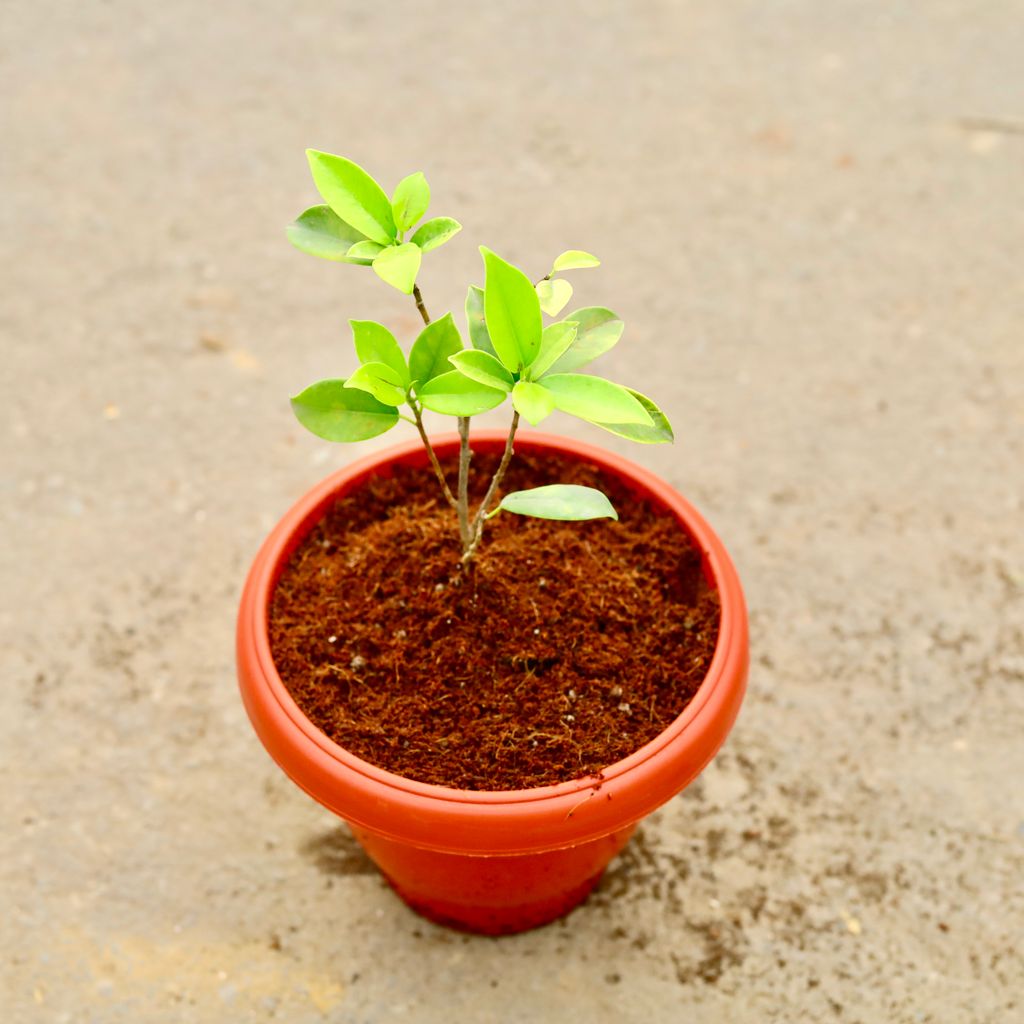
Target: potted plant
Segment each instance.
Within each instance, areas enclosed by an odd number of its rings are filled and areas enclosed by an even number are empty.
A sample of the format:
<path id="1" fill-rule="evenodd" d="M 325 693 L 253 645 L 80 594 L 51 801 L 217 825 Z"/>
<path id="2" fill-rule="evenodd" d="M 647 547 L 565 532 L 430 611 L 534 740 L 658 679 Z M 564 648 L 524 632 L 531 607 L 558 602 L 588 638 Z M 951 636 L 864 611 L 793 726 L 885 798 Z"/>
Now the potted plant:
<path id="1" fill-rule="evenodd" d="M 468 288 L 468 348 L 450 313 L 433 321 L 416 282 L 422 257 L 461 230 L 450 217 L 424 220 L 431 194 L 422 173 L 408 176 L 389 197 L 361 167 L 341 157 L 309 150 L 313 179 L 326 204 L 307 209 L 287 231 L 294 246 L 317 257 L 371 267 L 384 281 L 412 297 L 425 325 L 407 351 L 382 323 L 351 320 L 358 367 L 349 377 L 319 381 L 291 400 L 298 420 L 320 438 L 348 443 L 374 437 L 406 419 L 419 438 L 345 466 L 302 497 L 265 539 L 246 580 L 238 618 L 237 659 L 242 697 L 255 730 L 272 757 L 304 791 L 342 817 L 401 898 L 433 920 L 494 935 L 550 922 L 584 899 L 640 819 L 684 788 L 714 756 L 739 712 L 748 668 L 747 620 L 740 583 L 726 550 L 699 513 L 664 481 L 615 454 L 567 439 L 519 430 L 520 418 L 535 426 L 557 409 L 643 444 L 673 440 L 665 414 L 646 395 L 580 370 L 619 341 L 623 323 L 606 307 L 586 307 L 555 321 L 573 294 L 564 272 L 598 266 L 597 258 L 576 249 L 563 253 L 539 281 L 483 247 L 484 285 Z M 471 431 L 471 417 L 510 402 L 508 431 Z M 424 425 L 424 409 L 456 418 L 456 433 L 432 438 Z"/>

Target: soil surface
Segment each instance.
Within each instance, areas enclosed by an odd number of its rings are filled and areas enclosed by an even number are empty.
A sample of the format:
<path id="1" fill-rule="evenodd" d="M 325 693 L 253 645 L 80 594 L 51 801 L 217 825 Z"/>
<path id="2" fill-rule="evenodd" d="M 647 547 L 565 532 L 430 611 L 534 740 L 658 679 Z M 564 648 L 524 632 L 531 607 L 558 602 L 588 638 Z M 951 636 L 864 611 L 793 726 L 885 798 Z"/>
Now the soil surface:
<path id="1" fill-rule="evenodd" d="M 1024 24 L 1020 2 L 855 0 L 448 3 L 24 0 L 0 11 L 0 382 L 0 1019 L 6 1024 L 562 1024 L 1011 1024 L 1022 1019 L 1024 891 L 1024 288 Z M 499 941 L 457 935 L 416 918 L 387 888 L 338 820 L 284 778 L 251 731 L 234 680 L 234 624 L 242 581 L 264 536 L 302 492 L 364 452 L 415 436 L 407 423 L 363 446 L 330 446 L 296 424 L 287 396 L 355 368 L 347 317 L 385 322 L 407 350 L 421 326 L 414 303 L 371 271 L 301 255 L 284 240 L 284 226 L 315 202 L 304 147 L 350 155 L 390 187 L 417 169 L 427 174 L 433 215 L 457 217 L 464 230 L 424 258 L 419 281 L 429 312 L 462 320 L 467 284 L 482 284 L 481 243 L 540 277 L 570 247 L 595 252 L 602 267 L 571 273 L 572 309 L 604 304 L 624 318 L 625 335 L 592 369 L 653 397 L 673 421 L 677 444 L 639 447 L 557 413 L 543 427 L 616 450 L 666 479 L 705 514 L 735 560 L 750 609 L 752 671 L 744 707 L 722 751 L 696 782 L 645 821 L 589 901 L 561 924 Z M 451 419 L 429 417 L 429 430 L 454 432 Z M 481 424 L 507 426 L 507 408 Z"/>
<path id="2" fill-rule="evenodd" d="M 609 495 L 621 519 L 569 524 L 502 514 L 491 521 L 468 572 L 462 570 L 455 513 L 438 497 L 439 486 L 431 470 L 401 469 L 338 501 L 294 553 L 278 584 L 271 607 L 271 644 L 278 671 L 305 714 L 334 741 L 373 764 L 407 777 L 460 789 L 523 789 L 595 774 L 657 737 L 686 707 L 709 667 L 718 633 L 718 597 L 704 583 L 700 555 L 672 517 L 654 510 L 591 466 L 533 455 L 516 455 L 504 480 L 505 491 L 558 482 L 597 487 Z M 477 502 L 497 465 L 497 457 L 476 455 L 472 465 L 472 499 Z"/>

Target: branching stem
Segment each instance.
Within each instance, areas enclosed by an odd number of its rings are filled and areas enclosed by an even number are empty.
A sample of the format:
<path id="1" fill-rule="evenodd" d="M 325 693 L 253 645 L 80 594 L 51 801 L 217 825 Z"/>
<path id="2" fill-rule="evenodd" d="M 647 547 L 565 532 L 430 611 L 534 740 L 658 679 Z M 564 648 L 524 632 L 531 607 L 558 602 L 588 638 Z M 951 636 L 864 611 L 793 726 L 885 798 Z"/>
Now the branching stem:
<path id="1" fill-rule="evenodd" d="M 409 404 L 415 418 L 414 422 L 429 458 L 432 467 L 441 486 L 443 495 L 450 506 L 458 511 L 458 504 L 455 497 L 452 493 L 441 466 L 424 427 L 422 416 L 422 407 L 410 395 Z M 429 325 L 431 321 L 423 301 L 418 285 L 414 284 L 413 293 L 417 308 L 420 313 L 425 325 Z"/>
<path id="2" fill-rule="evenodd" d="M 472 453 L 469 441 L 470 417 L 458 417 L 458 428 L 460 441 L 457 495 L 453 495 L 425 429 L 422 418 L 422 407 L 410 396 L 409 403 L 415 418 L 414 422 L 447 502 L 457 512 L 460 537 L 463 549 L 462 565 L 467 564 L 475 552 L 482 538 L 487 509 L 504 475 L 513 452 L 513 442 L 519 420 L 519 412 L 514 412 L 510 430 L 499 466 L 475 515 L 471 517 L 468 497 L 470 464 Z M 416 305 L 425 325 L 429 325 L 431 320 L 426 308 L 418 285 L 414 284 L 413 295 Z"/>
<path id="3" fill-rule="evenodd" d="M 470 421 L 469 417 L 458 417 L 458 427 L 460 442 L 457 499 L 457 509 L 460 535 L 464 552 L 468 551 L 471 540 L 471 531 L 469 513 L 468 486 L 469 480 L 469 469 L 472 453 L 469 443 L 469 433 Z"/>
<path id="4" fill-rule="evenodd" d="M 443 494 L 447 502 L 453 509 L 458 510 L 458 504 L 455 497 L 452 493 L 438 459 L 427 434 L 422 419 L 422 407 L 410 396 L 409 403 L 415 417 L 415 424 L 433 469 L 442 489 Z"/>
<path id="5" fill-rule="evenodd" d="M 471 524 L 471 537 L 461 560 L 464 565 L 472 558 L 482 538 L 488 507 L 504 476 L 514 450 L 514 440 L 519 421 L 519 411 L 514 411 L 510 429 L 500 463 L 491 481 Z"/>

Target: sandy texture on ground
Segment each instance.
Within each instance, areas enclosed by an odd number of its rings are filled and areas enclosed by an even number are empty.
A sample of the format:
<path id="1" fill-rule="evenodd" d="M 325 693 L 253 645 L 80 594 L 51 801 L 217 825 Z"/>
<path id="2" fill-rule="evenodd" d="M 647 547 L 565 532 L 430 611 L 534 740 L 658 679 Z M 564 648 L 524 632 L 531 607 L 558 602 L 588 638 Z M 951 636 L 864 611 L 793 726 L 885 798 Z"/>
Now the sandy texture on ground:
<path id="1" fill-rule="evenodd" d="M 0 50 L 0 255 L 3 277 L 2 675 L 0 729 L 2 767 L 0 1005 L 6 1022 L 625 1022 L 1007 1022 L 1021 1019 L 1024 838 L 1024 574 L 1023 11 L 1019 3 L 925 2 L 389 4 L 68 2 L 6 4 Z M 254 738 L 234 689 L 233 616 L 244 571 L 266 529 L 304 489 L 356 452 L 311 438 L 293 420 L 285 398 L 312 380 L 352 368 L 345 317 L 381 318 L 408 337 L 417 323 L 413 304 L 366 272 L 302 257 L 284 242 L 282 226 L 313 200 L 303 147 L 346 152 L 389 183 L 421 167 L 433 185 L 435 211 L 461 219 L 464 234 L 429 259 L 421 283 L 431 310 L 459 309 L 483 242 L 540 273 L 561 249 L 583 246 L 604 257 L 601 271 L 576 276 L 580 301 L 616 307 L 629 327 L 602 371 L 654 395 L 674 418 L 677 445 L 639 449 L 564 418 L 553 429 L 614 445 L 665 476 L 701 506 L 733 552 L 749 595 L 754 656 L 749 699 L 727 747 L 701 780 L 648 821 L 591 902 L 552 928 L 499 941 L 457 935 L 421 921 L 394 899 L 334 820 L 285 781 Z"/>

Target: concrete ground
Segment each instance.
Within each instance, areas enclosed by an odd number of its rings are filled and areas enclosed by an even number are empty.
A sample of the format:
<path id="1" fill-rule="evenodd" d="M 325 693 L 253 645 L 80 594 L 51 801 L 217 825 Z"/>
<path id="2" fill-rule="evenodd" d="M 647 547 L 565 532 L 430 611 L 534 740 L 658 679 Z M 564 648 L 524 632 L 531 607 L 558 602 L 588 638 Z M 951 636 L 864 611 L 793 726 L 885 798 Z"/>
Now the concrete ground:
<path id="1" fill-rule="evenodd" d="M 658 1022 L 1006 1022 L 1021 1019 L 1024 834 L 1024 471 L 1024 201 L 1024 7 L 1005 2 L 551 3 L 67 3 L 5 4 L 0 52 L 0 263 L 3 279 L 2 783 L 0 1001 L 4 1022 Z M 679 439 L 673 448 L 634 448 L 568 419 L 554 429 L 611 444 L 667 477 L 704 510 L 733 552 L 749 595 L 754 657 L 749 698 L 729 744 L 699 782 L 653 817 L 591 902 L 551 928 L 499 941 L 467 937 L 424 923 L 393 898 L 335 821 L 284 779 L 255 740 L 235 692 L 232 643 L 235 602 L 249 561 L 268 527 L 304 489 L 358 451 L 317 442 L 293 421 L 286 397 L 312 380 L 352 368 L 345 318 L 380 317 L 408 337 L 417 323 L 412 303 L 362 270 L 316 261 L 289 248 L 282 227 L 313 199 L 303 147 L 348 153 L 388 183 L 422 168 L 433 186 L 435 212 L 459 217 L 465 232 L 429 259 L 421 283 L 431 310 L 459 309 L 483 242 L 539 273 L 560 250 L 581 246 L 603 257 L 602 270 L 576 276 L 579 302 L 611 304 L 629 327 L 602 370 L 654 395 L 672 415 Z"/>

